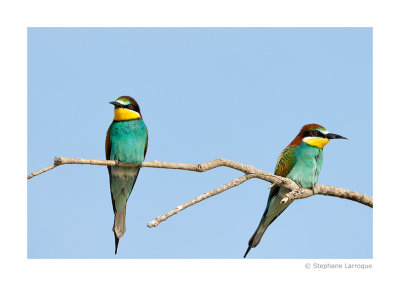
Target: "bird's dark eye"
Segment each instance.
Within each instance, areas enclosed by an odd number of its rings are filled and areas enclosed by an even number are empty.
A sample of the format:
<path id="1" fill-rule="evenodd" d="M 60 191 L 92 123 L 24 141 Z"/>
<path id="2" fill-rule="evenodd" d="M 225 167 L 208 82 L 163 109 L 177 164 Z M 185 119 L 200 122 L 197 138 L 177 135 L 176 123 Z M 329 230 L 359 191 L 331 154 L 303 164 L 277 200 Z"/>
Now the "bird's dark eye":
<path id="1" fill-rule="evenodd" d="M 130 104 L 127 106 L 129 109 L 133 109 L 133 106 L 134 105 Z"/>
<path id="2" fill-rule="evenodd" d="M 318 131 L 313 131 L 313 135 L 317 136 L 319 133 Z"/>

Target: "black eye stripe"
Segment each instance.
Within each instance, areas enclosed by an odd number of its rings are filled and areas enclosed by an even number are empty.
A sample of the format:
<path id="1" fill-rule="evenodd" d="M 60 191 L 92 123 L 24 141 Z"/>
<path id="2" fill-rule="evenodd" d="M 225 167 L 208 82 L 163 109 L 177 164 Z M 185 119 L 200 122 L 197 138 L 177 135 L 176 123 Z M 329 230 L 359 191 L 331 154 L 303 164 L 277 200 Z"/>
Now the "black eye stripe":
<path id="1" fill-rule="evenodd" d="M 139 110 L 138 106 L 136 106 L 132 104 L 128 104 L 124 106 L 124 108 L 138 112 L 139 112 Z"/>
<path id="2" fill-rule="evenodd" d="M 317 130 L 307 130 L 309 131 L 305 131 L 303 137 L 317 137 L 326 138 L 326 135 L 321 132 Z M 315 131 L 317 131 L 317 134 L 314 134 Z"/>

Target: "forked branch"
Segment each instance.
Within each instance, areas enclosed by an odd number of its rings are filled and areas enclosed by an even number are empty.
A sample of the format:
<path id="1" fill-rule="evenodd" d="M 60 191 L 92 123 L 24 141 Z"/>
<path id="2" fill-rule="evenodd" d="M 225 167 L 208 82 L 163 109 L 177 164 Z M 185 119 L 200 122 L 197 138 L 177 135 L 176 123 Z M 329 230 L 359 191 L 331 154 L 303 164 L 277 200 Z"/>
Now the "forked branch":
<path id="1" fill-rule="evenodd" d="M 316 194 L 342 198 L 355 201 L 373 208 L 373 198 L 367 195 L 349 190 L 331 186 L 321 185 L 317 185 L 312 189 L 304 189 L 293 181 L 287 178 L 274 175 L 251 166 L 225 159 L 218 159 L 196 165 L 194 164 L 173 163 L 154 161 L 142 163 L 141 167 L 172 169 L 176 169 L 199 172 L 204 172 L 219 167 L 223 166 L 243 172 L 244 175 L 217 188 L 209 192 L 203 194 L 179 206 L 165 214 L 157 217 L 146 225 L 149 227 L 154 227 L 165 220 L 184 209 L 201 201 L 241 184 L 250 179 L 257 178 L 290 190 L 291 191 L 282 198 L 281 203 L 286 203 L 294 200 L 306 198 Z M 73 158 L 69 158 L 55 157 L 53 164 L 36 172 L 31 173 L 27 178 L 28 179 L 48 171 L 58 166 L 68 164 L 84 164 L 110 166 L 137 166 L 137 164 L 124 163 L 112 160 L 96 160 Z"/>

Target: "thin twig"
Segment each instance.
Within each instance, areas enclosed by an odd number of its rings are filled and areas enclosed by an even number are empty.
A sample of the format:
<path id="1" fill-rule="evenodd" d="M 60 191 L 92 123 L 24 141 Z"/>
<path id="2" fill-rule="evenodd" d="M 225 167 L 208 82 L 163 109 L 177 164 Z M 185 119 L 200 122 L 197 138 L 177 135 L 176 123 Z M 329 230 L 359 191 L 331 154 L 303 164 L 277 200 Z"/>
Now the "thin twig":
<path id="1" fill-rule="evenodd" d="M 186 208 L 210 197 L 221 193 L 229 189 L 237 186 L 241 184 L 250 179 L 254 178 L 256 176 L 253 174 L 247 174 L 243 176 L 242 176 L 223 185 L 209 192 L 203 194 L 183 204 L 178 206 L 174 209 L 167 213 L 163 215 L 158 217 L 146 225 L 150 228 L 155 227 L 160 223 L 164 221 L 170 217 L 176 214 Z"/>
<path id="2" fill-rule="evenodd" d="M 190 206 L 217 194 L 241 184 L 249 179 L 256 178 L 269 182 L 273 184 L 291 190 L 282 198 L 281 203 L 286 203 L 294 200 L 306 198 L 317 194 L 342 198 L 352 200 L 373 208 L 373 198 L 364 194 L 341 188 L 331 186 L 317 185 L 312 189 L 304 189 L 293 181 L 287 178 L 274 175 L 256 168 L 252 166 L 225 159 L 217 159 L 211 161 L 195 165 L 195 164 L 174 163 L 154 161 L 141 163 L 141 167 L 172 169 L 177 169 L 198 172 L 205 172 L 212 169 L 223 166 L 243 172 L 245 175 L 227 183 L 222 186 L 193 199 L 177 207 L 164 215 L 157 217 L 152 221 L 148 223 L 148 227 L 154 227 L 171 216 Z M 74 158 L 70 158 L 54 157 L 54 164 L 31 174 L 26 178 L 30 179 L 33 177 L 48 171 L 58 166 L 68 164 L 84 164 L 110 166 L 138 166 L 138 164 L 124 163 L 112 160 L 97 160 Z"/>
<path id="3" fill-rule="evenodd" d="M 58 166 L 55 164 L 51 164 L 51 165 L 35 172 L 33 172 L 27 176 L 28 181 L 30 178 L 31 180 L 31 178 L 48 171 Z"/>

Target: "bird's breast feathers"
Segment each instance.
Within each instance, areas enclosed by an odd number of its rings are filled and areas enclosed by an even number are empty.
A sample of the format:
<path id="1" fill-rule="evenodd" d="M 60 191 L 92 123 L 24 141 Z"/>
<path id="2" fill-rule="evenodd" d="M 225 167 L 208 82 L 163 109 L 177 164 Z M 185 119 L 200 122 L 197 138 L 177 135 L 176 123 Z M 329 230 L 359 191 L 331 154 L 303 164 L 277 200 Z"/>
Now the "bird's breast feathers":
<path id="1" fill-rule="evenodd" d="M 114 121 L 111 125 L 109 132 L 109 160 L 117 160 L 122 162 L 135 163 L 141 164 L 143 162 L 147 143 L 147 129 L 143 121 L 140 118 L 139 120 L 125 121 Z"/>
<path id="2" fill-rule="evenodd" d="M 323 150 L 319 148 L 311 146 L 303 142 L 298 148 L 296 155 L 296 162 L 293 168 L 287 177 L 299 184 L 304 188 L 310 188 L 314 186 L 317 182 L 322 164 L 323 158 Z"/>

